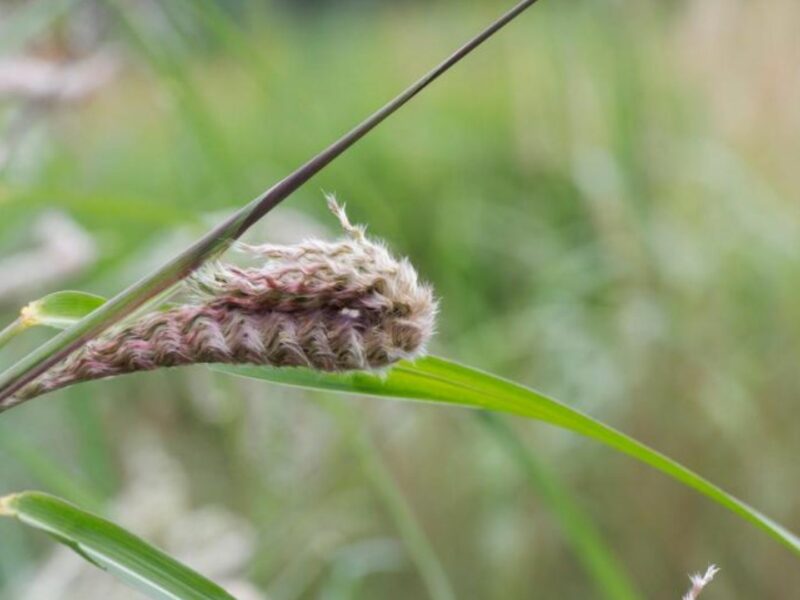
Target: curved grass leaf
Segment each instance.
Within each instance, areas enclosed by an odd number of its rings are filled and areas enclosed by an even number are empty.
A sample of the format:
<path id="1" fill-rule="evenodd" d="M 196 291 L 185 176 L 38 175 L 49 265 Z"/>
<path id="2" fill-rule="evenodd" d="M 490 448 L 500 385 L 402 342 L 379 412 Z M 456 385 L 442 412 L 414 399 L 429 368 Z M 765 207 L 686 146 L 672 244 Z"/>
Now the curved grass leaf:
<path id="1" fill-rule="evenodd" d="M 25 492 L 0 498 L 0 516 L 16 517 L 20 522 L 48 533 L 99 568 L 112 574 L 125 583 L 152 598 L 162 600 L 233 600 L 232 596 L 215 584 L 117 525 L 82 510 L 73 505 L 53 496 L 37 492 Z"/>
<path id="2" fill-rule="evenodd" d="M 560 402 L 528 388 L 493 375 L 436 357 L 428 357 L 412 362 L 402 361 L 384 374 L 361 372 L 331 374 L 302 368 L 277 368 L 253 366 L 214 366 L 217 371 L 290 385 L 334 391 L 444 403 L 516 415 L 539 420 L 567 429 L 596 440 L 651 466 L 701 493 L 762 529 L 796 553 L 800 555 L 800 538 L 782 526 L 679 463 L 593 418 Z"/>

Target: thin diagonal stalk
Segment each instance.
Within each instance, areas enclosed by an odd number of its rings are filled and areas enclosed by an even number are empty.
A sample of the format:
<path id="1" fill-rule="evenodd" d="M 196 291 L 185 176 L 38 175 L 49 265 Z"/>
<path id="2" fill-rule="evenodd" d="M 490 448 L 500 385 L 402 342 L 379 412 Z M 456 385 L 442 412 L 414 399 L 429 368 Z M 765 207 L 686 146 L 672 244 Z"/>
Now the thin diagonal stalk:
<path id="1" fill-rule="evenodd" d="M 455 600 L 455 593 L 445 571 L 444 567 L 436 553 L 431 542 L 387 466 L 383 461 L 369 434 L 364 428 L 365 424 L 354 409 L 343 403 L 323 400 L 322 404 L 338 421 L 364 472 L 374 487 L 396 527 L 419 574 L 431 600 Z"/>
<path id="2" fill-rule="evenodd" d="M 96 512 L 102 512 L 104 503 L 100 493 L 80 474 L 73 472 L 34 445 L 22 432 L 17 432 L 13 427 L 3 427 L 0 431 L 0 456 L 9 458 L 23 466 L 33 479 L 49 491 L 60 495 L 72 502 L 78 503 Z"/>
<path id="3" fill-rule="evenodd" d="M 611 600 L 637 600 L 641 598 L 625 570 L 607 546 L 589 517 L 575 501 L 557 478 L 530 451 L 500 415 L 488 412 L 480 412 L 475 415 L 478 421 L 518 465 L 549 510 L 553 513 L 560 525 L 564 535 L 576 556 L 592 579 L 598 595 Z"/>
<path id="4" fill-rule="evenodd" d="M 5 328 L 0 331 L 0 349 L 4 346 L 20 333 L 26 328 L 21 318 L 17 318 Z"/>
<path id="5" fill-rule="evenodd" d="M 207 259 L 223 251 L 236 239 L 268 212 L 384 120 L 396 111 L 481 44 L 538 0 L 523 0 L 457 50 L 440 64 L 363 122 L 238 211 L 160 269 L 129 287 L 75 325 L 47 342 L 7 370 L 0 378 L 0 412 L 14 405 L 13 394 L 82 345 L 162 292 L 168 289 L 199 267 Z"/>

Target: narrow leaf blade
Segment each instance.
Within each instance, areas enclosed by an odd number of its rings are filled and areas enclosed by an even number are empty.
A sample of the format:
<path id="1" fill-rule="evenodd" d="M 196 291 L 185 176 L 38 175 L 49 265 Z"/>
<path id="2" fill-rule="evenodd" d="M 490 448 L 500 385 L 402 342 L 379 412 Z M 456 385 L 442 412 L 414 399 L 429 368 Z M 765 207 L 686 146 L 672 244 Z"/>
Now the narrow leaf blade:
<path id="1" fill-rule="evenodd" d="M 22 311 L 22 321 L 27 327 L 36 326 L 45 326 L 60 329 L 65 329 L 76 323 L 106 302 L 105 298 L 89 293 L 77 291 L 61 291 L 50 294 L 28 304 Z"/>
<path id="2" fill-rule="evenodd" d="M 115 576 L 128 585 L 157 600 L 233 600 L 232 596 L 220 587 L 141 539 L 118 526 L 51 495 L 35 492 L 24 492 L 0 498 L 0 516 L 10 516 L 29 526 L 44 531 L 71 548 L 91 563 Z"/>
<path id="3" fill-rule="evenodd" d="M 289 385 L 333 391 L 445 403 L 526 417 L 559 426 L 596 440 L 651 466 L 701 493 L 764 530 L 796 553 L 800 555 L 800 538 L 782 526 L 677 462 L 601 422 L 560 402 L 533 390 L 495 376 L 440 358 L 430 356 L 413 362 L 401 362 L 385 373 L 374 374 L 365 372 L 337 373 L 332 374 L 300 368 L 277 368 L 257 366 L 213 366 L 217 371 Z"/>

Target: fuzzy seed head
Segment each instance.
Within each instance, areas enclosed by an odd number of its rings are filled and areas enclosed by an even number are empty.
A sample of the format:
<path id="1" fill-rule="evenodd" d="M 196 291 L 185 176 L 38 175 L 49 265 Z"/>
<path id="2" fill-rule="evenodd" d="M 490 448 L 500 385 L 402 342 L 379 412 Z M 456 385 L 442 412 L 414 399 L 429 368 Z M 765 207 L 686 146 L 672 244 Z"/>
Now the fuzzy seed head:
<path id="1" fill-rule="evenodd" d="M 235 244 L 236 250 L 261 261 L 255 268 L 219 262 L 208 263 L 185 282 L 189 301 L 168 310 L 149 313 L 129 324 L 115 328 L 92 341 L 20 391 L 16 399 L 24 400 L 73 383 L 125 373 L 198 363 L 259 364 L 277 366 L 303 366 L 328 371 L 383 368 L 399 360 L 421 355 L 434 330 L 436 304 L 431 287 L 420 283 L 416 271 L 407 259 L 395 259 L 382 243 L 368 239 L 363 227 L 351 225 L 342 207 L 330 196 L 327 203 L 345 231 L 345 237 L 335 242 L 310 240 L 291 246 Z"/>

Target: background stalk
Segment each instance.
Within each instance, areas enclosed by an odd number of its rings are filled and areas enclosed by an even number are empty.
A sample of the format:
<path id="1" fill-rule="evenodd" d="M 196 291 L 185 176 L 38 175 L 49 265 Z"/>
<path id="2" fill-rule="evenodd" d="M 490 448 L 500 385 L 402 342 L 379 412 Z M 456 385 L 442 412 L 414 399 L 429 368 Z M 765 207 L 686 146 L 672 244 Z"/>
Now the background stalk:
<path id="1" fill-rule="evenodd" d="M 456 596 L 443 565 L 435 550 L 433 545 L 406 498 L 381 457 L 380 452 L 371 439 L 365 423 L 361 422 L 357 412 L 347 404 L 329 400 L 323 400 L 322 405 L 338 422 L 364 473 L 369 480 L 394 524 L 406 548 L 410 558 L 417 568 L 425 588 L 431 600 L 455 600 Z"/>

